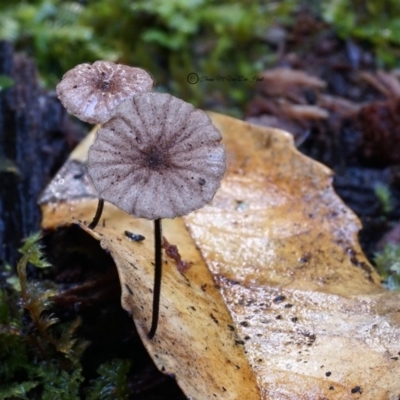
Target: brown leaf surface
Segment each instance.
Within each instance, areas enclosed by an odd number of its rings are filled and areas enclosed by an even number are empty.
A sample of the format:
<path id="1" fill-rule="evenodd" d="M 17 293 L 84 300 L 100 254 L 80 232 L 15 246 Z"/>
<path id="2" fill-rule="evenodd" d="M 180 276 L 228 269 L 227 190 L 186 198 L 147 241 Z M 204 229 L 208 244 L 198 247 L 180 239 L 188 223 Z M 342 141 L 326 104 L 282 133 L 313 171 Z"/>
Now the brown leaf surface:
<path id="1" fill-rule="evenodd" d="M 121 280 L 123 307 L 132 314 L 140 335 L 160 371 L 173 374 L 188 397 L 195 399 L 320 399 L 397 399 L 400 394 L 400 294 L 387 292 L 379 285 L 379 278 L 364 256 L 357 241 L 360 222 L 334 193 L 331 185 L 332 175 L 329 169 L 298 153 L 289 134 L 282 131 L 258 127 L 223 115 L 209 114 L 223 135 L 227 153 L 227 173 L 212 203 L 182 219 L 165 220 L 163 233 L 169 243 L 177 246 L 183 260 L 193 263 L 183 275 L 179 272 L 175 261 L 165 256 L 160 323 L 155 339 L 149 341 L 146 336 L 150 325 L 153 277 L 153 235 L 151 222 L 128 216 L 111 205 L 105 205 L 104 224 L 91 231 L 81 222 L 80 226 L 97 239 L 115 260 Z M 91 221 L 97 203 L 85 177 L 76 172 L 82 170 L 88 147 L 93 137 L 89 137 L 72 155 L 71 159 L 42 196 L 43 228 L 52 228 L 74 221 Z M 133 242 L 124 235 L 125 230 L 147 237 L 143 242 Z"/>

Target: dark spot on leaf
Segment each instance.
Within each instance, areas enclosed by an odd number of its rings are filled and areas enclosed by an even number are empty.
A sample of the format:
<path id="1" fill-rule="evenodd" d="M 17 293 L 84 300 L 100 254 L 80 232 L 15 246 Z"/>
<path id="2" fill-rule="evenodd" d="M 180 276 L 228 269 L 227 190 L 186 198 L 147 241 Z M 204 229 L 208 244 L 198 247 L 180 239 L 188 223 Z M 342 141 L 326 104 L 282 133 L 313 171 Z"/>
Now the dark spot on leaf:
<path id="1" fill-rule="evenodd" d="M 177 246 L 169 243 L 167 239 L 164 236 L 162 245 L 165 251 L 166 255 L 174 260 L 177 268 L 178 272 L 182 275 L 190 268 L 193 263 L 189 261 L 184 261 L 181 257 Z"/>
<path id="2" fill-rule="evenodd" d="M 286 298 L 285 296 L 281 295 L 278 296 L 273 299 L 274 304 L 275 303 L 279 303 L 283 302 Z"/>
<path id="3" fill-rule="evenodd" d="M 355 387 L 351 389 L 351 393 L 360 393 L 361 395 L 362 391 L 360 386 L 355 386 Z"/>
<path id="4" fill-rule="evenodd" d="M 350 256 L 350 261 L 354 266 L 359 267 L 365 271 L 370 282 L 371 281 L 372 282 L 373 281 L 372 276 L 372 269 L 366 262 L 358 260 L 357 255 L 353 249 L 347 248 L 349 249 L 346 249 L 347 252 Z"/>
<path id="5" fill-rule="evenodd" d="M 316 339 L 316 335 L 314 334 L 309 333 L 311 332 L 301 332 L 301 334 L 308 338 L 308 342 L 307 345 L 310 346 L 314 343 Z"/>
<path id="6" fill-rule="evenodd" d="M 128 284 L 125 284 L 125 286 L 130 295 L 133 295 L 133 291 L 132 290 Z"/>
<path id="7" fill-rule="evenodd" d="M 210 315 L 210 316 L 216 324 L 219 324 L 219 322 L 211 312 Z"/>
<path id="8" fill-rule="evenodd" d="M 133 233 L 129 231 L 124 231 L 125 236 L 132 240 L 132 241 L 139 242 L 144 240 L 146 238 L 142 235 Z"/>
<path id="9" fill-rule="evenodd" d="M 310 253 L 308 253 L 304 255 L 299 259 L 300 264 L 301 263 L 308 263 L 310 261 L 311 257 L 312 257 Z"/>

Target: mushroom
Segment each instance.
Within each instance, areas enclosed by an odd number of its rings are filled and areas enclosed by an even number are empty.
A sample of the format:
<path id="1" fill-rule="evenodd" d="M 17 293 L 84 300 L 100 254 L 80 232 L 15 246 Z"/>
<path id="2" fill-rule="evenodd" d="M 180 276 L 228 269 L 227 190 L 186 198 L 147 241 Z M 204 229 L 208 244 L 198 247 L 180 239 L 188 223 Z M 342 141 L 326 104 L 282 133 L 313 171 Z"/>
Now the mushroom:
<path id="1" fill-rule="evenodd" d="M 138 95 L 131 100 L 123 102 L 114 112 L 114 116 L 98 130 L 96 139 L 89 151 L 87 169 L 95 188 L 103 199 L 115 205 L 129 214 L 152 220 L 164 218 L 173 218 L 185 215 L 211 201 L 219 185 L 225 170 L 224 147 L 220 144 L 221 135 L 204 112 L 196 109 L 190 104 L 168 94 L 147 93 Z"/>
<path id="2" fill-rule="evenodd" d="M 155 279 L 153 303 L 153 319 L 148 337 L 153 338 L 157 327 L 162 263 L 161 254 L 161 219 L 182 216 L 202 207 L 211 201 L 225 172 L 225 154 L 221 135 L 204 112 L 196 109 L 190 104 L 168 94 L 152 93 L 143 93 L 121 103 L 113 113 L 113 117 L 98 129 L 96 139 L 89 150 L 87 167 L 90 178 L 101 199 L 108 201 L 124 211 L 137 217 L 154 220 L 155 234 Z"/>
<path id="3" fill-rule="evenodd" d="M 147 72 L 142 69 L 118 64 L 108 61 L 96 61 L 92 65 L 87 63 L 78 65 L 64 74 L 61 82 L 57 85 L 56 89 L 58 97 L 65 108 L 71 113 L 83 121 L 94 124 L 101 124 L 111 118 L 113 110 L 123 101 L 132 97 L 138 93 L 148 92 L 151 91 L 153 84 L 153 79 Z"/>

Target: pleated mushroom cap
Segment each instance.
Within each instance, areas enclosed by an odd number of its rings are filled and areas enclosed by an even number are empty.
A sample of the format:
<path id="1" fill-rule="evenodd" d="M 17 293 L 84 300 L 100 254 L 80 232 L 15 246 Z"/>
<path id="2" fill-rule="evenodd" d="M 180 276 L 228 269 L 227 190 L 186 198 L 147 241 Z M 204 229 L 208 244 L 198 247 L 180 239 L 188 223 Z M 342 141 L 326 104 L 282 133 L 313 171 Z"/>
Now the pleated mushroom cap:
<path id="1" fill-rule="evenodd" d="M 100 197 L 130 214 L 147 219 L 172 218 L 188 214 L 210 202 L 219 186 L 225 171 L 225 154 L 221 134 L 213 125 L 210 119 L 203 111 L 196 109 L 190 104 L 168 94 L 152 93 L 139 94 L 120 104 L 116 110 L 113 117 L 98 130 L 96 139 L 89 151 L 87 168 L 93 183 Z"/>
<path id="2" fill-rule="evenodd" d="M 118 64 L 108 61 L 96 61 L 92 65 L 87 63 L 78 65 L 64 74 L 62 80 L 56 87 L 57 94 L 64 107 L 71 113 L 83 121 L 93 124 L 98 124 L 103 123 L 111 118 L 113 110 L 123 101 L 132 97 L 138 93 L 148 92 L 152 90 L 153 80 L 149 74 L 142 69 Z"/>

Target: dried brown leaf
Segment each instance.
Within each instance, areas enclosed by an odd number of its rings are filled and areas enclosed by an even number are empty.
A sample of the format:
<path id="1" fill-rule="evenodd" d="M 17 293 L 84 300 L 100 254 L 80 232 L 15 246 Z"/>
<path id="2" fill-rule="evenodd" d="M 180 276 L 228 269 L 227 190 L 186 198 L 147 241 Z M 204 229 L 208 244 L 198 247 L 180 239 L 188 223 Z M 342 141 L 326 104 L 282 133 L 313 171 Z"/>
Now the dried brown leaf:
<path id="1" fill-rule="evenodd" d="M 182 219 L 165 220 L 163 232 L 169 243 L 177 246 L 182 260 L 193 263 L 182 276 L 172 258 L 165 257 L 159 330 L 152 341 L 146 338 L 150 323 L 153 276 L 153 251 L 152 226 L 150 222 L 128 216 L 111 205 L 105 204 L 104 225 L 100 224 L 93 233 L 81 223 L 81 227 L 100 241 L 102 247 L 110 252 L 117 265 L 122 287 L 122 306 L 131 313 L 145 345 L 161 371 L 173 374 L 188 397 L 195 399 L 219 398 L 224 399 L 397 399 L 400 392 L 400 329 L 399 294 L 386 292 L 379 284 L 379 277 L 363 255 L 357 240 L 360 222 L 332 190 L 332 171 L 296 152 L 291 136 L 282 131 L 260 127 L 217 114 L 210 115 L 223 135 L 227 153 L 227 173 L 212 203 Z M 74 220 L 91 221 L 97 202 L 87 197 L 88 190 L 84 191 L 82 200 L 69 200 L 65 191 L 49 187 L 50 192 L 63 191 L 64 203 L 43 203 L 43 228 L 53 228 Z M 90 138 L 72 156 L 76 163 L 85 159 Z M 144 241 L 134 242 L 124 235 L 125 230 L 146 236 Z M 72 190 L 77 186 L 69 181 Z"/>

